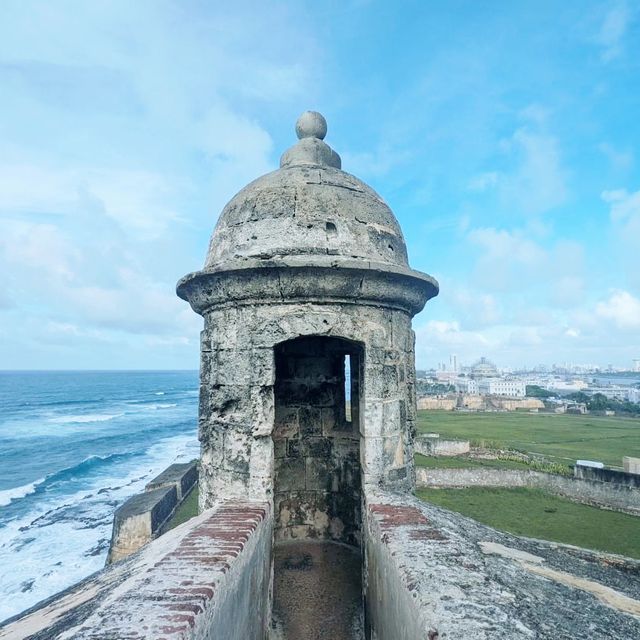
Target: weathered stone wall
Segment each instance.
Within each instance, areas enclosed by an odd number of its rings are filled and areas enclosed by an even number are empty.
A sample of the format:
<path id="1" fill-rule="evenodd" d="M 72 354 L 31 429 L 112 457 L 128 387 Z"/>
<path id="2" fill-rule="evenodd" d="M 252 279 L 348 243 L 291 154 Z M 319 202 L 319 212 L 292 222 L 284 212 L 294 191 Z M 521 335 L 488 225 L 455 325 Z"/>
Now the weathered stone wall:
<path id="1" fill-rule="evenodd" d="M 178 501 L 180 502 L 184 500 L 195 486 L 198 480 L 198 465 L 196 460 L 185 463 L 176 463 L 172 464 L 148 483 L 145 487 L 145 492 L 159 488 L 172 486 L 176 487 Z"/>
<path id="2" fill-rule="evenodd" d="M 418 410 L 439 410 L 452 411 L 456 408 L 457 404 L 456 398 L 440 398 L 435 396 L 433 397 L 422 397 L 417 399 L 417 406 Z"/>
<path id="3" fill-rule="evenodd" d="M 146 485 L 144 493 L 132 496 L 115 512 L 109 551 L 106 564 L 116 562 L 133 553 L 163 532 L 175 511 L 196 485 L 198 478 L 198 469 L 197 460 L 187 463 L 176 463 L 171 465 Z"/>
<path id="4" fill-rule="evenodd" d="M 273 499 L 275 401 L 274 390 L 276 375 L 274 347 L 283 342 L 304 336 L 324 336 L 337 337 L 361 344 L 364 353 L 362 371 L 362 395 L 360 401 L 360 434 L 365 437 L 361 454 L 363 484 L 410 488 L 413 484 L 413 436 L 415 432 L 415 389 L 414 338 L 408 313 L 397 309 L 344 302 L 339 304 L 273 302 L 269 304 L 237 304 L 212 309 L 205 314 L 205 327 L 202 336 L 199 436 L 202 444 L 200 487 L 201 510 L 208 508 L 221 496 L 249 496 L 256 499 Z"/>
<path id="5" fill-rule="evenodd" d="M 538 472 L 529 470 L 471 469 L 435 469 L 417 468 L 417 487 L 498 487 L 529 487 L 542 489 L 551 493 L 582 503 L 624 512 L 633 515 L 640 515 L 640 490 L 626 486 Z"/>
<path id="6" fill-rule="evenodd" d="M 470 452 L 470 441 L 442 439 L 438 437 L 417 436 L 414 443 L 414 447 L 416 452 L 426 456 L 459 456 Z"/>
<path id="7" fill-rule="evenodd" d="M 613 484 L 620 485 L 627 487 L 640 489 L 640 475 L 624 471 L 620 471 L 604 468 L 599 468 L 575 464 L 574 469 L 574 476 L 581 479 Z"/>
<path id="8" fill-rule="evenodd" d="M 135 495 L 115 511 L 110 546 L 106 562 L 108 564 L 116 562 L 133 553 L 153 539 L 161 528 L 173 514 L 178 502 L 176 487 L 172 486 L 158 488 L 144 493 Z"/>
<path id="9" fill-rule="evenodd" d="M 546 542 L 525 539 L 499 532 L 469 519 L 413 498 L 382 492 L 367 493 L 364 523 L 366 558 L 366 590 L 367 620 L 372 640 L 436 640 L 440 638 L 486 640 L 545 640 L 595 638 L 634 640 L 640 635 L 640 563 L 634 560 Z"/>
<path id="10" fill-rule="evenodd" d="M 640 458 L 635 457 L 623 456 L 623 467 L 625 472 L 628 473 L 636 474 L 640 475 Z"/>
<path id="11" fill-rule="evenodd" d="M 361 510 L 358 405 L 359 370 L 362 352 L 356 345 L 336 338 L 313 336 L 283 343 L 276 348 L 275 425 L 273 436 L 275 455 L 275 540 L 312 538 L 329 539 L 359 545 Z M 346 415 L 345 360 L 347 356 L 356 365 L 351 368 L 351 406 L 356 410 Z"/>
<path id="12" fill-rule="evenodd" d="M 265 640 L 270 619 L 271 550 L 273 522 L 269 505 L 238 501 L 223 504 L 190 520 L 150 543 L 137 553 L 97 573 L 71 588 L 38 605 L 0 626 L 0 638 L 40 640 L 62 639 L 87 640 L 213 640 Z"/>
<path id="13" fill-rule="evenodd" d="M 441 410 L 452 411 L 456 409 L 483 410 L 503 410 L 507 411 L 526 410 L 537 410 L 544 409 L 544 404 L 541 400 L 533 398 L 523 398 L 519 399 L 491 396 L 487 396 L 463 394 L 449 394 L 443 397 L 422 397 L 418 399 L 418 410 Z"/>

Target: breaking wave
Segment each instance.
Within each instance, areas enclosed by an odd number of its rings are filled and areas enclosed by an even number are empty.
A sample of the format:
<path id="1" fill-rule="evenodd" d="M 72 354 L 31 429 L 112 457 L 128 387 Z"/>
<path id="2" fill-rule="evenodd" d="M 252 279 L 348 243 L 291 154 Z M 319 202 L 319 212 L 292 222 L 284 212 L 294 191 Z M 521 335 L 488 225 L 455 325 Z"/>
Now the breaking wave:
<path id="1" fill-rule="evenodd" d="M 16 501 L 34 493 L 39 485 L 45 481 L 45 477 L 33 482 L 17 487 L 0 491 L 0 506 L 8 506 L 11 502 Z"/>
<path id="2" fill-rule="evenodd" d="M 93 414 L 75 415 L 61 416 L 49 419 L 48 422 L 56 424 L 77 423 L 104 422 L 123 416 L 123 413 L 112 414 L 108 414 Z"/>

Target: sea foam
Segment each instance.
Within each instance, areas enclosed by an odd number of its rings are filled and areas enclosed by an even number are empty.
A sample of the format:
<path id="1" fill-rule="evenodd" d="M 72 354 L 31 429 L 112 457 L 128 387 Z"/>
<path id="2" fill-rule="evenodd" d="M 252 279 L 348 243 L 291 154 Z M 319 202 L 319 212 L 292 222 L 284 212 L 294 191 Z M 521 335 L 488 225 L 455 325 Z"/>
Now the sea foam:
<path id="1" fill-rule="evenodd" d="M 93 414 L 75 415 L 59 416 L 54 418 L 50 418 L 48 422 L 56 424 L 79 423 L 87 423 L 108 421 L 123 416 L 123 413 L 112 414 L 108 414 Z"/>
<path id="2" fill-rule="evenodd" d="M 39 485 L 45 481 L 44 477 L 33 482 L 17 487 L 0 491 L 0 506 L 7 506 L 13 501 L 18 500 L 34 493 Z"/>

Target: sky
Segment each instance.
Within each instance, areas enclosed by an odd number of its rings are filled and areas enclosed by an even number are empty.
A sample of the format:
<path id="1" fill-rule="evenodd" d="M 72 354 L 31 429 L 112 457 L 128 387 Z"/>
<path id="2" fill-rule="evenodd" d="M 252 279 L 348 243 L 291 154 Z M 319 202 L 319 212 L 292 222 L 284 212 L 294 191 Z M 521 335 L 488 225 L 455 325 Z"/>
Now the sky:
<path id="1" fill-rule="evenodd" d="M 640 354 L 640 4 L 639 0 L 383 1 L 208 2 L 203 0 L 69 1 L 3 0 L 0 4 L 0 369 L 196 369 L 202 319 L 174 294 L 176 280 L 202 266 L 210 234 L 225 203 L 249 181 L 277 167 L 280 154 L 295 142 L 294 123 L 302 110 L 319 110 L 328 120 L 327 142 L 342 156 L 344 169 L 369 183 L 389 203 L 404 230 L 412 267 L 437 277 L 442 290 L 415 319 L 417 367 L 430 368 L 455 353 L 464 365 L 484 355 L 504 367 L 573 363 L 629 367 Z"/>

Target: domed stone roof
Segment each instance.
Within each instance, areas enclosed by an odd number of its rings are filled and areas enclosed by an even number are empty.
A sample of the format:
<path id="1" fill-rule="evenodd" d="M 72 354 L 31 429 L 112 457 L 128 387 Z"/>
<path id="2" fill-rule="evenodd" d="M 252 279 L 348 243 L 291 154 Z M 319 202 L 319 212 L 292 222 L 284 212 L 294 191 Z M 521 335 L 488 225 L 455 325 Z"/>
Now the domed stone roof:
<path id="1" fill-rule="evenodd" d="M 316 264 L 321 255 L 334 264 L 342 259 L 380 263 L 408 268 L 406 247 L 400 227 L 390 208 L 376 192 L 357 178 L 341 170 L 341 159 L 322 139 L 326 133 L 326 121 L 318 112 L 305 112 L 295 125 L 299 142 L 283 154 L 279 169 L 255 180 L 239 192 L 224 208 L 212 236 L 204 270 L 218 270 L 227 264 L 257 259 L 266 260 L 294 257 L 313 256 Z"/>
<path id="2" fill-rule="evenodd" d="M 295 124 L 299 142 L 282 154 L 280 169 L 259 178 L 242 189 L 224 208 L 212 236 L 204 268 L 181 278 L 177 285 L 177 294 L 189 302 L 196 312 L 204 314 L 221 305 L 283 301 L 382 305 L 403 310 L 414 315 L 423 308 L 427 300 L 438 294 L 438 283 L 430 276 L 409 268 L 405 242 L 398 223 L 389 207 L 375 191 L 355 177 L 341 170 L 341 158 L 323 141 L 327 128 L 325 119 L 318 112 L 305 112 Z"/>

